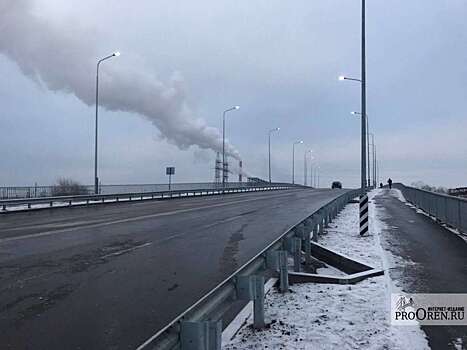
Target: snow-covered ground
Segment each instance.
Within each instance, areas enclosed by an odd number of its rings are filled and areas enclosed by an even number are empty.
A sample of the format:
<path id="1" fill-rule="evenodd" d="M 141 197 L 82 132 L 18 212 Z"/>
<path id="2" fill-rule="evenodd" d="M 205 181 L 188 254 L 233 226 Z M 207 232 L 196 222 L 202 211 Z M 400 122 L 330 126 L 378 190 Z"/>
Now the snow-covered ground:
<path id="1" fill-rule="evenodd" d="M 405 326 L 399 327 L 391 326 L 389 319 L 390 293 L 397 291 L 387 273 L 385 276 L 374 277 L 353 285 L 305 284 L 291 286 L 291 292 L 283 295 L 273 289 L 265 298 L 265 313 L 269 324 L 267 329 L 260 331 L 254 331 L 251 326 L 251 318 L 231 341 L 224 344 L 222 348 L 226 350 L 241 349 L 400 349 L 429 349 L 424 333 L 418 326 L 410 327 Z M 360 237 L 358 231 L 358 204 L 348 204 L 327 230 L 327 234 L 321 237 L 319 243 L 338 252 L 377 268 L 383 268 L 387 270 L 391 261 L 381 247 L 378 233 L 385 229 L 385 225 L 380 219 L 380 215 L 384 215 L 384 209 L 376 207 L 371 200 L 380 190 L 375 190 L 370 194 L 370 237 Z"/>

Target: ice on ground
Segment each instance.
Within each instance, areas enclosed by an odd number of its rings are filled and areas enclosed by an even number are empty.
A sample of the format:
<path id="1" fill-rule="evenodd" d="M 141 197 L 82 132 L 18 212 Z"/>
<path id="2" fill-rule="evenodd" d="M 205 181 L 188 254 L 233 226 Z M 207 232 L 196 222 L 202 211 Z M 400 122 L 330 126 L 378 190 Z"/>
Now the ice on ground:
<path id="1" fill-rule="evenodd" d="M 269 323 L 267 329 L 260 331 L 254 331 L 251 326 L 252 320 L 238 332 L 235 338 L 223 345 L 223 350 L 246 349 L 415 349 L 429 349 L 423 330 L 418 327 L 399 327 L 391 326 L 389 321 L 390 293 L 394 288 L 387 275 L 371 278 L 354 285 L 302 284 L 291 286 L 291 292 L 283 295 L 275 291 L 268 294 L 265 301 L 265 315 Z M 328 229 L 326 235 L 320 236 L 319 243 L 342 254 L 363 262 L 377 268 L 388 268 L 388 260 L 383 253 L 379 240 L 378 233 L 385 229 L 384 223 L 380 220 L 379 215 L 384 215 L 381 208 L 377 208 L 371 200 L 380 190 L 374 190 L 370 195 L 370 236 L 360 238 L 358 223 L 358 204 L 348 204 Z"/>

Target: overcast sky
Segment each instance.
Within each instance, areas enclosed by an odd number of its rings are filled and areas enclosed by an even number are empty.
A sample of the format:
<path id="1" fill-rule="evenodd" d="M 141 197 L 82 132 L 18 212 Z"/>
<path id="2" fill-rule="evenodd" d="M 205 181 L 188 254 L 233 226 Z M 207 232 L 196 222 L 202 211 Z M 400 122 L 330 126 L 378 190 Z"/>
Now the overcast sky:
<path id="1" fill-rule="evenodd" d="M 0 0 L 0 44 L 1 160 L 0 185 L 52 184 L 58 177 L 66 176 L 87 184 L 93 183 L 93 155 L 95 62 L 117 49 L 122 55 L 103 63 L 101 89 L 103 106 L 100 112 L 100 178 L 103 184 L 166 182 L 165 166 L 176 166 L 175 181 L 213 181 L 215 149 L 219 147 L 219 131 L 223 109 L 239 104 L 242 108 L 227 115 L 227 131 L 231 153 L 243 159 L 245 170 L 251 175 L 267 178 L 267 133 L 269 128 L 282 128 L 272 137 L 273 181 L 291 181 L 292 142 L 303 138 L 305 145 L 296 147 L 297 179 L 303 182 L 303 156 L 306 149 L 314 149 L 314 165 L 321 167 L 321 185 L 329 185 L 332 180 L 341 180 L 346 187 L 359 186 L 360 138 L 359 119 L 349 113 L 360 109 L 359 83 L 337 81 L 340 74 L 360 77 L 360 2 L 356 0 L 291 1 L 157 0 L 121 1 L 85 0 Z M 368 110 L 371 131 L 375 134 L 382 178 L 409 183 L 420 180 L 430 184 L 450 187 L 467 185 L 467 2 L 463 0 L 367 0 Z"/>

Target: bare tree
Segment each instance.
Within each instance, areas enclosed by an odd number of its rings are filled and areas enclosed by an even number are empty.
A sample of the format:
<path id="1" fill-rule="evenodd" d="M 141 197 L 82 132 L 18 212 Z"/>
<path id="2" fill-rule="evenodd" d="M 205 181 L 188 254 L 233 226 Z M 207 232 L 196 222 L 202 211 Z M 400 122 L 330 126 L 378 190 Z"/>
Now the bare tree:
<path id="1" fill-rule="evenodd" d="M 59 196 L 80 195 L 85 195 L 89 193 L 86 187 L 82 185 L 78 182 L 68 178 L 60 178 L 57 180 L 57 184 L 52 187 L 52 193 L 51 191 L 52 196 Z"/>

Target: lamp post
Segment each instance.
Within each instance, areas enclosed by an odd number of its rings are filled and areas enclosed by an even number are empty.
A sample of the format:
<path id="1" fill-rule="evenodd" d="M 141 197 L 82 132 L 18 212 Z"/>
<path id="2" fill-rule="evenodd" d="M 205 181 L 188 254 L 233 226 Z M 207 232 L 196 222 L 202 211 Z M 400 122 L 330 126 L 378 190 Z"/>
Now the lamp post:
<path id="1" fill-rule="evenodd" d="M 339 76 L 339 80 L 342 81 L 347 80 L 359 82 L 361 85 L 361 113 L 362 117 L 361 122 L 361 187 L 363 190 L 366 186 L 366 167 L 367 132 L 367 126 L 366 121 L 367 117 L 366 108 L 366 37 L 366 27 L 365 23 L 366 17 L 366 9 L 365 0 L 362 0 L 361 5 L 361 65 L 361 79 L 351 78 L 343 76 Z"/>
<path id="2" fill-rule="evenodd" d="M 95 101 L 96 99 L 95 108 L 95 144 L 94 167 L 94 194 L 98 194 L 99 190 L 98 167 L 98 117 L 99 95 L 99 69 L 102 62 L 111 58 L 120 56 L 120 52 L 116 52 L 99 60 L 97 64 L 96 75 L 96 88 Z"/>
<path id="3" fill-rule="evenodd" d="M 376 147 L 374 139 L 375 139 L 374 135 L 373 133 L 369 133 L 372 139 L 371 146 L 372 144 L 372 165 L 373 181 L 373 185 L 375 189 L 377 187 L 376 174 Z"/>
<path id="4" fill-rule="evenodd" d="M 228 109 L 223 112 L 223 124 L 222 128 L 223 132 L 223 136 L 222 155 L 222 187 L 224 190 L 225 186 L 225 180 L 226 174 L 227 168 L 226 170 L 225 155 L 225 121 L 226 113 L 232 111 L 237 110 L 241 107 L 237 106 L 235 106 Z"/>
<path id="5" fill-rule="evenodd" d="M 320 166 L 316 166 L 318 167 L 315 167 L 315 182 L 316 188 L 319 188 L 319 183 L 320 173 L 319 175 Z"/>
<path id="6" fill-rule="evenodd" d="M 310 177 L 311 187 L 315 187 L 314 185 L 313 168 L 313 162 L 314 158 L 312 154 L 311 153 L 310 166 Z"/>
<path id="7" fill-rule="evenodd" d="M 361 83 L 362 89 L 362 103 L 361 101 L 362 109 L 361 113 L 354 112 L 351 114 L 358 114 L 362 116 L 361 121 L 361 188 L 367 188 L 367 174 L 366 176 L 367 168 L 367 126 L 366 103 L 364 77 L 364 73 L 362 70 L 362 79 L 354 78 L 343 76 L 339 76 L 338 80 L 343 81 L 347 80 Z M 364 59 L 362 56 L 362 62 Z"/>
<path id="8" fill-rule="evenodd" d="M 294 174 L 295 170 L 294 165 L 295 165 L 294 161 L 295 155 L 294 157 L 295 153 L 295 145 L 298 144 L 303 144 L 303 141 L 302 140 L 298 141 L 297 141 L 293 143 L 293 149 L 292 166 L 292 184 L 296 183 L 294 181 Z"/>
<path id="9" fill-rule="evenodd" d="M 312 150 L 310 149 L 308 150 L 306 150 L 304 154 L 304 185 L 307 186 L 307 180 L 308 176 L 307 172 L 308 170 L 307 159 L 307 155 L 310 154 L 312 159 Z M 311 164 L 311 159 L 310 162 Z"/>
<path id="10" fill-rule="evenodd" d="M 369 137 L 370 133 L 369 132 L 369 116 L 367 115 L 365 119 L 366 119 L 366 129 L 367 135 L 366 133 L 367 151 L 367 164 L 368 186 L 372 185 L 371 184 L 371 178 L 370 173 L 371 175 L 370 160 L 370 151 L 369 144 L 370 146 Z M 353 115 L 362 116 L 362 113 L 353 111 L 353 112 L 350 113 Z"/>
<path id="11" fill-rule="evenodd" d="M 269 130 L 268 137 L 268 157 L 269 181 L 271 184 L 271 135 L 273 132 L 280 131 L 280 128 L 276 127 L 278 128 L 276 128 Z"/>

